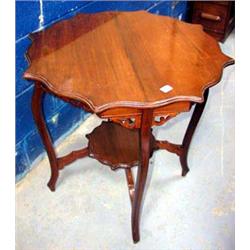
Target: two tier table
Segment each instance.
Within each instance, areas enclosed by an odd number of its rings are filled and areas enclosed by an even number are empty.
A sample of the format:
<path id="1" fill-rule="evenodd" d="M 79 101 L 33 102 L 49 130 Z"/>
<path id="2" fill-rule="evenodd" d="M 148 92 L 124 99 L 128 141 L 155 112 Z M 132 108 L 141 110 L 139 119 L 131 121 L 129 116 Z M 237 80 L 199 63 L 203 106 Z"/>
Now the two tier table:
<path id="1" fill-rule="evenodd" d="M 93 14 L 79 14 L 67 20 L 61 21 L 44 30 L 30 35 L 33 42 L 26 54 L 30 64 L 23 77 L 34 82 L 34 92 L 32 100 L 32 109 L 35 122 L 39 131 L 49 158 L 51 170 L 51 177 L 48 183 L 49 188 L 54 191 L 60 170 L 77 159 L 88 156 L 95 158 L 115 170 L 119 168 L 125 170 L 132 207 L 132 234 L 134 242 L 139 242 L 139 223 L 141 204 L 148 172 L 149 160 L 154 151 L 161 149 L 167 150 L 178 155 L 182 169 L 182 176 L 186 175 L 189 170 L 187 162 L 187 156 L 190 143 L 206 103 L 210 87 L 218 83 L 221 79 L 223 68 L 233 63 L 233 59 L 222 53 L 218 44 L 212 37 L 202 31 L 202 26 L 187 23 L 165 16 L 158 16 L 142 11 L 134 12 L 104 12 Z M 57 157 L 53 145 L 43 114 L 42 104 L 44 93 L 49 93 L 89 112 L 94 113 L 106 120 L 88 136 L 88 147 L 83 149 L 74 151 L 62 157 Z M 181 145 L 155 139 L 152 133 L 152 126 L 158 126 L 163 124 L 180 113 L 189 111 L 194 104 L 195 106 L 193 113 Z M 131 169 L 134 165 L 138 167 L 135 185 Z"/>

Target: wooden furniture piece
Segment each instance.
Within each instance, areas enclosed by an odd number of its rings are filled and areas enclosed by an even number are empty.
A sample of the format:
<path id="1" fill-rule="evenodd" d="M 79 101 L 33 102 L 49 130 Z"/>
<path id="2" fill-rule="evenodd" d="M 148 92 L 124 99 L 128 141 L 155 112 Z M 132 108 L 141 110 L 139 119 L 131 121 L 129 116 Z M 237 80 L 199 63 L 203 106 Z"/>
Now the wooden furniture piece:
<path id="1" fill-rule="evenodd" d="M 31 35 L 33 42 L 27 53 L 30 64 L 23 77 L 34 82 L 34 94 L 32 100 L 32 107 L 34 118 L 48 154 L 51 168 L 51 177 L 48 184 L 49 188 L 54 192 L 59 171 L 75 160 L 87 156 L 93 157 L 114 169 L 121 168 L 125 170 L 132 207 L 132 233 L 134 242 L 139 242 L 139 221 L 141 204 L 149 165 L 149 160 L 154 150 L 164 149 L 179 155 L 183 177 L 189 170 L 187 162 L 187 155 L 189 146 L 196 127 L 200 118 L 208 96 L 208 89 L 220 81 L 223 68 L 233 63 L 233 59 L 223 54 L 217 42 L 203 31 L 201 26 L 185 23 L 168 17 L 158 16 L 142 11 L 137 12 L 106 12 L 95 14 L 79 14 L 70 19 L 54 24 L 50 28 Z M 43 116 L 42 101 L 45 93 L 50 93 L 76 106 L 97 114 L 99 117 L 109 119 L 87 136 L 89 140 L 88 147 L 71 153 L 62 157 L 57 157 Z M 179 113 L 189 111 L 193 104 L 196 104 L 192 117 L 181 145 L 156 140 L 152 134 L 152 126 L 160 126 Z M 135 186 L 131 168 L 138 165 L 138 171 Z"/>
<path id="2" fill-rule="evenodd" d="M 192 14 L 192 23 L 201 24 L 206 32 L 215 38 L 219 41 L 223 42 L 227 37 L 230 33 L 234 27 L 235 11 L 235 1 L 193 1 Z"/>

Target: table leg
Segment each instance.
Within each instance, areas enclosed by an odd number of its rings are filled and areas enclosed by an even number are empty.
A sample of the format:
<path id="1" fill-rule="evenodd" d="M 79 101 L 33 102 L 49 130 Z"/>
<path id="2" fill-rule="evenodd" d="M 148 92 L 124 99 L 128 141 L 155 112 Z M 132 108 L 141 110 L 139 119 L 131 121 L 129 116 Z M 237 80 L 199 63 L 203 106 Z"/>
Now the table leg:
<path id="1" fill-rule="evenodd" d="M 51 191 L 55 191 L 55 187 L 56 183 L 59 173 L 58 164 L 56 156 L 50 135 L 48 130 L 46 124 L 43 113 L 43 97 L 45 92 L 44 91 L 41 86 L 37 84 L 35 84 L 32 100 L 32 108 L 33 116 L 44 145 L 47 152 L 50 163 L 51 169 L 51 177 L 48 183 L 48 187 L 49 187 Z"/>
<path id="2" fill-rule="evenodd" d="M 152 110 L 143 110 L 141 121 L 140 136 L 140 147 L 141 151 L 140 164 L 138 167 L 136 182 L 135 189 L 134 197 L 132 205 L 132 229 L 133 239 L 135 243 L 139 241 L 140 238 L 139 233 L 139 225 L 141 205 L 144 190 L 148 171 L 148 167 L 150 155 L 150 140 L 151 130 L 152 114 L 153 116 Z"/>
<path id="3" fill-rule="evenodd" d="M 126 176 L 128 187 L 129 193 L 131 204 L 133 204 L 134 196 L 134 181 L 133 174 L 131 168 L 126 168 L 125 170 Z"/>
<path id="4" fill-rule="evenodd" d="M 188 150 L 194 133 L 199 121 L 205 107 L 207 100 L 209 92 L 209 89 L 207 89 L 204 94 L 204 101 L 201 103 L 196 104 L 192 117 L 190 121 L 183 140 L 181 147 L 182 148 L 180 156 L 180 161 L 182 168 L 182 176 L 185 176 L 188 172 L 189 170 L 187 160 Z"/>

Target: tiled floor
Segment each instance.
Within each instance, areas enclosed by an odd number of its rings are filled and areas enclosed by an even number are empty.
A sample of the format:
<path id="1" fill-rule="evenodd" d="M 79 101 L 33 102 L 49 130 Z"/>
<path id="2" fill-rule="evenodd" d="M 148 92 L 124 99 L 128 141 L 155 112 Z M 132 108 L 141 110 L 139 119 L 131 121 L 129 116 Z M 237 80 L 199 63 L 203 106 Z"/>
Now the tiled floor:
<path id="1" fill-rule="evenodd" d="M 132 242 L 130 224 L 130 204 L 124 171 L 120 170 L 113 172 L 109 168 L 90 158 L 79 160 L 69 166 L 61 173 L 55 193 L 50 192 L 46 185 L 49 178 L 49 166 L 47 158 L 37 164 L 33 170 L 16 186 L 16 250 L 128 250 L 132 249 L 141 250 L 234 250 L 234 244 L 234 76 L 234 65 L 225 69 L 221 83 L 211 89 L 207 105 L 192 142 L 189 154 L 189 161 L 190 171 L 184 179 L 180 175 L 181 171 L 178 159 L 175 155 L 162 151 L 157 151 L 151 159 L 150 173 L 141 221 L 141 241 L 135 246 Z M 174 142 L 180 142 L 190 117 L 190 113 L 180 115 L 164 126 L 155 128 L 154 133 L 157 138 L 166 138 Z M 58 151 L 62 154 L 76 148 L 81 148 L 86 141 L 84 135 L 100 122 L 95 116 L 91 116 L 85 123 L 59 146 Z M 224 52 L 234 57 L 234 33 L 227 40 L 222 46 Z"/>

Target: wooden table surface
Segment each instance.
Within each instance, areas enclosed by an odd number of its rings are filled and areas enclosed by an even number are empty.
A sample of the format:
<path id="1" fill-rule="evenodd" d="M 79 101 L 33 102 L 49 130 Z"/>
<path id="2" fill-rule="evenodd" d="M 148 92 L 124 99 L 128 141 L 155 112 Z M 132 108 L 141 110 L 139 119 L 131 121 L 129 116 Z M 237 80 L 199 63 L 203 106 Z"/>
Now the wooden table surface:
<path id="1" fill-rule="evenodd" d="M 203 31 L 201 25 L 194 25 L 164 16 L 157 16 L 144 11 L 132 12 L 106 12 L 95 14 L 79 14 L 72 18 L 55 24 L 43 31 L 31 35 L 33 42 L 27 53 L 30 65 L 23 76 L 27 79 L 40 81 L 55 94 L 83 102 L 92 112 L 99 113 L 111 108 L 124 107 L 142 108 L 149 107 L 155 108 L 178 101 L 185 101 L 202 102 L 205 89 L 219 82 L 223 67 L 232 63 L 233 59 L 223 54 L 217 42 Z M 166 93 L 159 89 L 167 84 L 173 89 Z"/>

